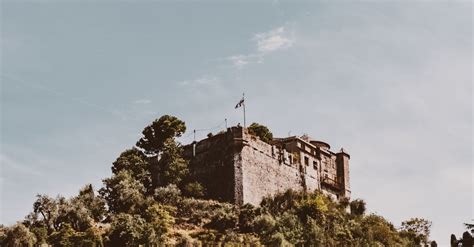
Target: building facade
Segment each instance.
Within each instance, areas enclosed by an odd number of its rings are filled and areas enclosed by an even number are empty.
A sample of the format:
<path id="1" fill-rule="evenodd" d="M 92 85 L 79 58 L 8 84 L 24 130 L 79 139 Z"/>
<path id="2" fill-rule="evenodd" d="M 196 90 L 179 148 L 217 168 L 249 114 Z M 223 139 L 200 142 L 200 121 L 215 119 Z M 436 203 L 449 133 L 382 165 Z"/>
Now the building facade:
<path id="1" fill-rule="evenodd" d="M 258 205 L 264 197 L 291 189 L 301 191 L 312 191 L 319 190 L 335 199 L 350 198 L 349 155 L 342 150 L 337 153 L 332 152 L 328 144 L 321 141 L 312 140 L 308 137 L 299 137 L 295 136 L 284 138 L 275 138 L 269 143 L 263 142 L 257 137 L 248 133 L 247 129 L 240 127 L 230 127 L 226 131 L 197 142 L 193 143 L 184 147 L 184 157 L 190 160 L 190 169 L 194 179 L 205 187 L 208 198 L 233 203 L 240 205 L 247 203 Z"/>

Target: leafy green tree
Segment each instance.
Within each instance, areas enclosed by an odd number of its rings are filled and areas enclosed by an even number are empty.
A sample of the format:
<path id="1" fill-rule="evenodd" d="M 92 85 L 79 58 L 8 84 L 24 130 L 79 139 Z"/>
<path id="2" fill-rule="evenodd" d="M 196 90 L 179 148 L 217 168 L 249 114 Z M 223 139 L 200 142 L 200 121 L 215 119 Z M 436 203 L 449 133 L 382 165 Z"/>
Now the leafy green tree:
<path id="1" fill-rule="evenodd" d="M 35 224 L 44 226 L 48 229 L 48 233 L 51 233 L 52 231 L 59 230 L 60 225 L 60 221 L 58 219 L 60 215 L 60 204 L 64 203 L 65 199 L 61 197 L 56 198 L 52 198 L 46 195 L 39 195 L 38 193 L 36 201 L 33 204 L 33 213 L 27 217 L 35 222 Z"/>
<path id="2" fill-rule="evenodd" d="M 204 197 L 205 193 L 205 188 L 198 182 L 190 182 L 185 185 L 183 189 L 183 193 L 184 195 L 189 197 L 200 198 Z"/>
<path id="3" fill-rule="evenodd" d="M 93 188 L 92 184 L 88 184 L 82 188 L 79 192 L 78 196 L 72 199 L 72 204 L 79 204 L 87 209 L 89 215 L 94 221 L 99 222 L 103 219 L 106 212 L 105 204 L 105 200 L 96 195 Z"/>
<path id="4" fill-rule="evenodd" d="M 36 235 L 40 243 L 44 242 L 48 234 L 55 232 L 58 234 L 63 225 L 67 224 L 70 227 L 75 231 L 84 231 L 90 227 L 96 222 L 100 221 L 104 218 L 105 208 L 105 204 L 104 200 L 96 196 L 91 185 L 87 185 L 80 191 L 78 196 L 69 199 L 59 196 L 54 198 L 44 195 L 37 195 L 37 199 L 33 205 L 33 212 L 28 215 L 24 222 Z"/>
<path id="5" fill-rule="evenodd" d="M 361 237 L 365 239 L 374 244 L 378 243 L 386 246 L 393 246 L 400 245 L 400 238 L 395 228 L 392 224 L 382 217 L 374 214 L 364 217 L 361 222 L 363 234 Z"/>
<path id="6" fill-rule="evenodd" d="M 37 240 L 37 244 L 41 244 L 39 245 L 46 243 L 48 237 L 48 233 L 46 227 L 41 226 L 35 227 L 37 226 L 33 226 L 29 228 L 30 230 L 35 236 Z"/>
<path id="7" fill-rule="evenodd" d="M 171 184 L 180 185 L 184 178 L 186 178 L 189 174 L 189 162 L 181 156 L 183 149 L 172 139 L 167 139 L 164 144 L 162 151 L 161 156 L 158 162 L 159 175 L 160 179 L 160 185 L 166 185 Z"/>
<path id="8" fill-rule="evenodd" d="M 180 136 L 185 132 L 186 128 L 185 123 L 176 117 L 168 115 L 164 115 L 147 126 L 142 132 L 143 136 L 135 145 L 148 155 L 150 165 L 148 170 L 151 175 L 151 189 L 147 188 L 149 181 L 143 181 L 144 185 L 150 193 L 155 188 L 161 186 L 165 186 L 169 184 L 174 184 L 178 185 L 182 188 L 183 185 L 181 183 L 185 177 L 189 175 L 188 161 L 182 158 L 182 154 L 183 150 L 179 143 L 174 139 Z"/>
<path id="9" fill-rule="evenodd" d="M 9 247 L 15 247 L 26 246 L 30 247 L 34 246 L 37 241 L 35 234 L 32 233 L 26 226 L 21 223 L 18 223 L 14 225 L 13 226 L 6 229 L 5 237 L 3 241 L 2 246 Z"/>
<path id="10" fill-rule="evenodd" d="M 175 218 L 172 216 L 176 213 L 176 208 L 171 206 L 167 206 L 156 203 L 147 208 L 143 217 L 150 225 L 153 229 L 156 237 L 155 241 L 159 243 L 164 243 L 165 239 L 165 235 L 169 232 L 172 226 L 175 222 Z"/>
<path id="11" fill-rule="evenodd" d="M 165 187 L 160 187 L 154 190 L 154 192 L 153 196 L 154 200 L 160 203 L 167 205 L 177 205 L 180 200 L 182 199 L 181 194 L 181 192 L 177 186 L 173 184 L 171 184 Z"/>
<path id="12" fill-rule="evenodd" d="M 250 134 L 257 136 L 263 141 L 268 143 L 273 140 L 273 135 L 271 131 L 265 126 L 257 123 L 253 123 L 247 128 Z"/>
<path id="13" fill-rule="evenodd" d="M 152 229 L 150 229 L 147 223 L 143 218 L 138 215 L 132 215 L 123 213 L 119 213 L 113 217 L 113 218 L 109 235 L 109 241 L 108 246 L 138 246 L 147 243 L 149 239 L 154 237 Z"/>
<path id="14" fill-rule="evenodd" d="M 77 233 L 70 224 L 63 224 L 58 231 L 53 232 L 49 237 L 49 238 L 48 242 L 54 246 L 63 247 L 73 247 L 74 245 L 74 238 L 77 234 Z"/>
<path id="15" fill-rule="evenodd" d="M 144 150 L 146 154 L 154 156 L 158 155 L 162 150 L 164 146 L 166 140 L 181 136 L 186 130 L 185 123 L 176 117 L 168 115 L 165 115 L 154 121 L 144 129 L 142 133 L 143 137 L 136 143 L 136 146 Z"/>
<path id="16" fill-rule="evenodd" d="M 152 173 L 150 163 L 148 159 L 143 152 L 135 148 L 124 151 L 120 155 L 112 165 L 112 173 L 116 175 L 117 174 L 122 171 L 128 171 L 132 176 L 136 180 L 142 183 L 145 188 L 149 191 L 152 189 Z"/>
<path id="17" fill-rule="evenodd" d="M 106 200 L 109 207 L 110 212 L 115 213 L 132 213 L 137 211 L 144 202 L 145 196 L 145 189 L 143 185 L 138 181 L 133 178 L 131 174 L 127 171 L 123 170 L 114 175 L 110 178 L 103 180 L 104 184 L 103 188 L 99 190 L 100 195 Z"/>
<path id="18" fill-rule="evenodd" d="M 401 230 L 401 234 L 407 237 L 412 239 L 415 243 L 420 244 L 427 245 L 430 233 L 431 224 L 433 224 L 429 221 L 421 218 L 410 218 L 412 219 L 402 222 Z"/>
<path id="19" fill-rule="evenodd" d="M 72 199 L 73 200 L 65 200 L 59 203 L 59 214 L 57 220 L 57 224 L 60 226 L 64 224 L 68 224 L 76 231 L 83 231 L 92 226 L 93 222 L 90 212 L 80 201 Z"/>
<path id="20" fill-rule="evenodd" d="M 358 216 L 360 216 L 364 214 L 366 210 L 366 204 L 364 200 L 360 199 L 357 199 L 350 202 L 351 215 L 352 214 Z"/>

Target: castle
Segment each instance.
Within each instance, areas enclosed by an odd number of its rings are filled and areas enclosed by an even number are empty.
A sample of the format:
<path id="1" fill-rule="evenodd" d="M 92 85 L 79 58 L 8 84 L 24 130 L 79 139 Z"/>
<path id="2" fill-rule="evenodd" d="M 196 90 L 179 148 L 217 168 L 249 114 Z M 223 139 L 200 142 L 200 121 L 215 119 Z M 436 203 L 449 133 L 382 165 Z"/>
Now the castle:
<path id="1" fill-rule="evenodd" d="M 225 131 L 197 142 L 184 146 L 184 156 L 190 160 L 190 168 L 194 178 L 206 188 L 206 193 L 209 198 L 241 205 L 248 203 L 255 205 L 259 205 L 262 199 L 266 196 L 285 191 L 289 189 L 308 191 L 319 190 L 335 199 L 350 198 L 349 155 L 342 150 L 337 153 L 332 152 L 329 145 L 325 142 L 313 140 L 306 136 L 300 137 L 295 136 L 284 138 L 275 138 L 269 143 L 264 142 L 254 135 L 249 134 L 246 128 L 238 126 L 229 128 Z"/>

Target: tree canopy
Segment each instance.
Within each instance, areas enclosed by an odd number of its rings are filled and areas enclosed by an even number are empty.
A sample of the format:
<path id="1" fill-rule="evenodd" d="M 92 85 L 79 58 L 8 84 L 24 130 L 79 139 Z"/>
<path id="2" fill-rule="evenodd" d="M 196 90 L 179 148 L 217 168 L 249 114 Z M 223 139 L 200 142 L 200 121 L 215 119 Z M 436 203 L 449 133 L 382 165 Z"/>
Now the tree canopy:
<path id="1" fill-rule="evenodd" d="M 158 155 L 164 146 L 166 140 L 177 137 L 179 137 L 186 131 L 186 127 L 184 122 L 176 117 L 168 115 L 165 115 L 152 122 L 150 125 L 146 126 L 142 132 L 143 136 L 136 144 L 136 146 L 144 150 L 145 153 L 149 155 Z"/>
<path id="2" fill-rule="evenodd" d="M 250 134 L 257 136 L 263 141 L 268 143 L 273 139 L 273 135 L 269 128 L 263 125 L 257 123 L 253 123 L 247 128 Z"/>

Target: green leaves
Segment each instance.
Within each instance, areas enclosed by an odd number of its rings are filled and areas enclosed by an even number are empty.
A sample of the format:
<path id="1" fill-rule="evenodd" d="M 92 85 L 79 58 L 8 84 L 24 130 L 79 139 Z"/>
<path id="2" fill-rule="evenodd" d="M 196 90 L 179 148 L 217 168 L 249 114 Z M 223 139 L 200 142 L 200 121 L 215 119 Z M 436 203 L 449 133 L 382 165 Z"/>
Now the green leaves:
<path id="1" fill-rule="evenodd" d="M 174 184 L 179 186 L 183 180 L 189 173 L 189 162 L 181 156 L 182 152 L 182 148 L 172 139 L 167 139 L 163 145 L 161 156 L 158 162 L 159 175 L 161 179 L 160 185 Z"/>
<path id="2" fill-rule="evenodd" d="M 24 225 L 20 223 L 17 223 L 11 227 L 7 228 L 5 234 L 5 239 L 3 239 L 0 243 L 1 246 L 20 246 L 33 247 L 37 240 L 36 236 Z"/>
<path id="3" fill-rule="evenodd" d="M 102 197 L 106 200 L 109 207 L 109 211 L 113 213 L 131 213 L 136 212 L 139 208 L 144 202 L 145 196 L 145 189 L 142 183 L 137 180 L 133 178 L 129 171 L 123 170 L 114 175 L 110 178 L 103 180 L 105 186 L 99 191 Z"/>
<path id="4" fill-rule="evenodd" d="M 152 170 L 148 159 L 141 151 L 136 148 L 132 148 L 125 151 L 120 154 L 120 155 L 112 165 L 112 172 L 115 176 L 122 171 L 128 172 L 132 177 L 143 185 L 147 192 L 152 190 Z"/>
<path id="5" fill-rule="evenodd" d="M 250 134 L 257 136 L 263 141 L 268 143 L 273 139 L 273 135 L 271 131 L 265 126 L 257 123 L 253 123 L 247 128 Z"/>
<path id="6" fill-rule="evenodd" d="M 147 126 L 142 132 L 143 136 L 136 144 L 136 146 L 144 150 L 146 154 L 155 156 L 159 154 L 163 147 L 165 142 L 169 139 L 181 136 L 181 134 L 186 131 L 186 127 L 184 122 L 173 116 L 168 115 L 164 115 Z"/>
<path id="7" fill-rule="evenodd" d="M 350 202 L 350 206 L 351 214 L 358 216 L 361 216 L 365 213 L 366 209 L 366 204 L 364 200 L 361 199 L 357 199 Z"/>
<path id="8" fill-rule="evenodd" d="M 429 221 L 421 218 L 412 218 L 408 220 L 403 222 L 402 221 L 401 232 L 402 234 L 407 237 L 413 240 L 415 243 L 427 245 L 430 232 L 431 224 L 433 224 Z"/>

